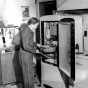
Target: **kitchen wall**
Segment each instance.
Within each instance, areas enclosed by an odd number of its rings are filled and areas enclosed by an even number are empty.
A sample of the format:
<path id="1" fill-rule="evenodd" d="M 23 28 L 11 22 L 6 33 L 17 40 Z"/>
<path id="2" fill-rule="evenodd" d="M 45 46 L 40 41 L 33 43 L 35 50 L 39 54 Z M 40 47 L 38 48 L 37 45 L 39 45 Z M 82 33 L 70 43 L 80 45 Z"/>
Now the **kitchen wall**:
<path id="1" fill-rule="evenodd" d="M 2 20 L 5 24 L 6 25 L 14 25 L 19 26 L 21 23 L 26 21 L 27 19 L 28 21 L 28 18 L 37 16 L 36 15 L 36 11 L 35 0 L 0 0 L 0 20 Z M 23 14 L 22 13 L 24 9 L 22 8 L 26 6 L 27 6 L 28 6 L 29 10 L 29 17 L 27 17 L 23 18 Z"/>
<path id="2" fill-rule="evenodd" d="M 35 4 L 35 0 L 16 0 L 17 5 L 20 6 L 29 6 L 29 12 L 30 16 L 36 16 L 36 9 Z"/>
<path id="3" fill-rule="evenodd" d="M 83 41 L 84 44 L 84 52 L 87 53 L 88 53 L 88 14 L 83 14 L 82 17 L 83 26 L 83 30 L 84 38 L 83 36 L 84 42 Z"/>
<path id="4" fill-rule="evenodd" d="M 59 8 L 62 4 L 66 2 L 68 0 L 57 0 L 57 8 Z"/>
<path id="5" fill-rule="evenodd" d="M 23 18 L 22 16 L 22 21 L 24 22 L 28 20 L 28 18 L 33 17 L 37 16 L 36 15 L 36 9 L 35 4 L 35 0 L 15 0 L 16 2 L 17 7 L 18 5 L 18 9 L 20 6 L 21 13 L 21 15 L 23 10 L 22 7 L 29 6 L 29 17 L 28 17 Z M 19 17 L 18 16 L 18 18 L 19 18 Z"/>

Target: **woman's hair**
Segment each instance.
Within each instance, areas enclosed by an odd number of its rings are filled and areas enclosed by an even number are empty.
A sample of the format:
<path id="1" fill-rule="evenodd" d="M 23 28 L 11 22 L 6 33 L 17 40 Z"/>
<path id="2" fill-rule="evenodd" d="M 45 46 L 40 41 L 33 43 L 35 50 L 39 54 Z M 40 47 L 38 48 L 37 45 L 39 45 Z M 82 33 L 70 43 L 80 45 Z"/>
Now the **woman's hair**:
<path id="1" fill-rule="evenodd" d="M 33 24 L 39 23 L 39 20 L 35 17 L 31 17 L 33 18 L 29 19 L 27 23 L 28 25 Z"/>

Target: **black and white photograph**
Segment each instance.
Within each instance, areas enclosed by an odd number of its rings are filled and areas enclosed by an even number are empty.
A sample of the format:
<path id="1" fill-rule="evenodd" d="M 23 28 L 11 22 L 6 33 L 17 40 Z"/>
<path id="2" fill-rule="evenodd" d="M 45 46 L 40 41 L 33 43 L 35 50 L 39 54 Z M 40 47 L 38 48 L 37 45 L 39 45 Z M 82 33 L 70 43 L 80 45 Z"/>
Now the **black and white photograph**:
<path id="1" fill-rule="evenodd" d="M 88 88 L 88 0 L 0 0 L 0 88 Z"/>

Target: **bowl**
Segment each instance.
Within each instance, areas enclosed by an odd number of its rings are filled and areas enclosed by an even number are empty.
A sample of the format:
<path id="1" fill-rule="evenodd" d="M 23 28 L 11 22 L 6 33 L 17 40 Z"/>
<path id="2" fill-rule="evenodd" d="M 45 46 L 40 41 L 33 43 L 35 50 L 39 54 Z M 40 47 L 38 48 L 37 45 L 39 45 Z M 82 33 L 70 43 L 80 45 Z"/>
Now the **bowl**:
<path id="1" fill-rule="evenodd" d="M 55 52 L 56 48 L 57 47 L 47 47 L 49 48 L 44 48 L 43 51 L 47 53 L 51 52 Z"/>

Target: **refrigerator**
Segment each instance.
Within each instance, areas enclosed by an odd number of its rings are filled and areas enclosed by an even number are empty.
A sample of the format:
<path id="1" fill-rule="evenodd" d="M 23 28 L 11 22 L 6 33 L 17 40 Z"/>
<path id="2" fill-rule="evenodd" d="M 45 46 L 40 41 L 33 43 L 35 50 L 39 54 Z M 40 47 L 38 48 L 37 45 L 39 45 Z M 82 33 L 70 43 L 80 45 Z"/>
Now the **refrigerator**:
<path id="1" fill-rule="evenodd" d="M 56 56 L 52 58 L 53 57 L 48 58 L 42 57 L 42 61 L 45 65 L 46 62 L 47 65 L 51 65 L 53 67 L 57 68 L 58 74 L 54 74 L 53 75 L 55 76 L 53 79 L 52 77 L 52 81 L 55 80 L 54 78 L 59 79 L 56 75 L 61 75 L 62 78 L 65 83 L 65 86 L 69 86 L 69 81 L 71 80 L 72 83 L 75 79 L 75 31 L 74 22 L 71 18 L 69 22 L 69 18 L 63 19 L 65 18 L 60 19 L 60 16 L 56 15 L 48 15 L 50 16 L 45 16 L 40 18 L 40 44 L 43 46 L 48 46 L 46 47 L 50 46 L 49 47 L 51 46 L 51 42 L 49 42 L 51 39 L 55 37 L 55 40 L 51 40 L 53 41 L 57 41 L 56 49 L 53 54 L 54 54 L 54 56 L 56 52 L 56 54 Z M 44 73 L 45 70 L 42 72 L 42 76 L 43 75 L 47 72 Z M 49 52 L 48 55 L 48 57 L 50 53 L 50 56 L 52 52 Z M 47 68 L 43 68 L 44 66 L 43 67 L 42 65 L 42 69 L 46 69 Z M 46 51 L 45 54 L 47 54 Z M 48 75 L 52 74 L 52 73 L 51 73 Z M 49 70 L 48 68 L 47 70 Z M 41 77 L 43 78 L 45 77 Z M 59 73 L 60 71 L 60 74 Z M 48 81 L 48 78 L 47 79 Z M 67 80 L 64 80 L 65 79 Z"/>

